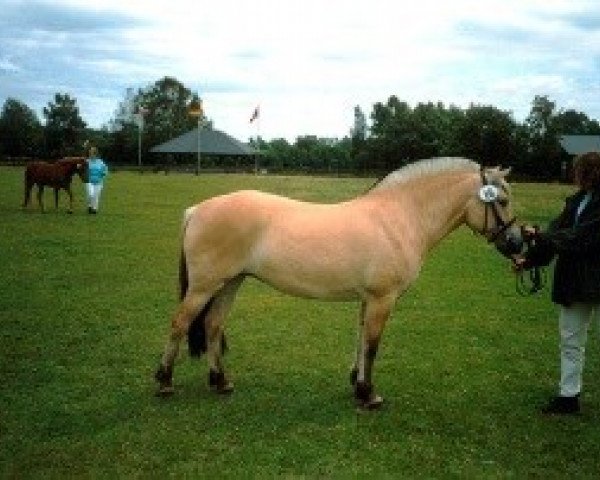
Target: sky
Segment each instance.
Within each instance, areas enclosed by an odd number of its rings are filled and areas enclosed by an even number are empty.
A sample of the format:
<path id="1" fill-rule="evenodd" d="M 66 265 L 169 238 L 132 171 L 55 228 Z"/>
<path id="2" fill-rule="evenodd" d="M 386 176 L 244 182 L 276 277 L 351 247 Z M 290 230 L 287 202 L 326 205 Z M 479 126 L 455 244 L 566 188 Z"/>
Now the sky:
<path id="1" fill-rule="evenodd" d="M 168 75 L 202 97 L 205 114 L 216 127 L 243 141 L 258 135 L 267 140 L 312 135 L 337 139 L 349 135 L 357 104 L 368 117 L 375 102 L 385 102 L 393 94 L 413 107 L 420 102 L 439 102 L 467 109 L 470 104 L 489 105 L 511 112 L 516 121 L 524 121 L 535 95 L 546 95 L 560 109 L 574 109 L 600 121 L 600 5 L 597 0 L 376 0 L 358 2 L 353 0 L 169 0 L 0 0 L 0 105 L 10 97 L 26 104 L 43 120 L 42 109 L 60 92 L 75 98 L 84 122 L 96 129 L 108 124 L 129 89 L 145 88 Z M 248 122 L 257 105 L 261 111 L 257 122 Z"/>

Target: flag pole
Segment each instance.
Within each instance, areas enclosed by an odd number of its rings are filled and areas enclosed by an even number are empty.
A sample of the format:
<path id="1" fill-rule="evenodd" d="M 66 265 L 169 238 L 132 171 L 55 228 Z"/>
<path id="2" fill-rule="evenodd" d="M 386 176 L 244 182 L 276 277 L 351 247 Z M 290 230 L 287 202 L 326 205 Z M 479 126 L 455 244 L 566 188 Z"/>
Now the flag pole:
<path id="1" fill-rule="evenodd" d="M 255 123 L 256 133 L 256 144 L 257 148 L 255 150 L 256 152 L 254 156 L 255 158 L 255 166 L 254 164 L 255 175 L 258 175 L 259 171 L 259 162 L 258 157 L 259 147 L 260 125 L 260 105 L 257 105 L 252 114 L 250 119 L 250 123 Z"/>
<path id="2" fill-rule="evenodd" d="M 260 145 L 259 141 L 260 135 L 260 113 L 256 119 L 256 143 L 255 164 L 255 175 L 259 175 L 259 163 Z"/>

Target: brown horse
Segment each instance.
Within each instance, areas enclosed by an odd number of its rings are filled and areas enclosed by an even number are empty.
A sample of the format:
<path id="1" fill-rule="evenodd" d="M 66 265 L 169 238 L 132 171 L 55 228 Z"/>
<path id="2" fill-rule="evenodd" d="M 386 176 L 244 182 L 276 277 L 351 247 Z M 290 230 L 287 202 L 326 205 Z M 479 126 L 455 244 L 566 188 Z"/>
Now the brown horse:
<path id="1" fill-rule="evenodd" d="M 473 161 L 457 158 L 441 158 L 418 162 L 390 174 L 362 196 L 337 204 L 313 204 L 255 191 L 243 191 L 211 198 L 185 211 L 180 269 L 181 303 L 172 318 L 170 335 L 156 376 L 162 396 L 173 393 L 172 373 L 180 342 L 187 333 L 191 353 L 207 352 L 209 367 L 209 384 L 219 393 L 228 393 L 234 388 L 226 377 L 222 361 L 224 321 L 239 287 L 246 276 L 252 276 L 284 292 L 301 297 L 347 301 L 354 300 L 361 302 L 356 356 L 351 376 L 357 403 L 364 408 L 378 408 L 383 398 L 375 394 L 372 382 L 372 369 L 382 331 L 396 301 L 417 278 L 427 254 L 447 235 L 463 224 L 483 235 L 506 256 L 520 252 L 523 240 L 511 214 L 510 188 L 505 180 L 508 170 L 484 169 Z"/>
<path id="2" fill-rule="evenodd" d="M 36 183 L 38 187 L 38 201 L 41 211 L 44 212 L 43 197 L 44 186 L 48 186 L 54 189 L 55 208 L 58 209 L 58 194 L 60 189 L 64 189 L 69 196 L 69 206 L 68 213 L 72 213 L 73 205 L 73 197 L 71 189 L 71 183 L 74 175 L 77 173 L 83 182 L 87 181 L 87 163 L 85 157 L 67 157 L 53 163 L 39 161 L 28 163 L 25 170 L 24 180 L 25 194 L 23 204 L 23 208 L 27 207 L 30 202 L 31 195 L 31 191 Z"/>

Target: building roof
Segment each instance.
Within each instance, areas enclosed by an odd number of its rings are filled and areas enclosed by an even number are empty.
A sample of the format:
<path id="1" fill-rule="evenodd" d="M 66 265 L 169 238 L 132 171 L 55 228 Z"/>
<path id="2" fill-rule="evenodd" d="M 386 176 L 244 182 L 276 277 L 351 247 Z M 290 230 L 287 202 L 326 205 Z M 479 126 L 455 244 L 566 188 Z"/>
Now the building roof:
<path id="1" fill-rule="evenodd" d="M 563 149 L 570 155 L 578 155 L 589 152 L 600 152 L 600 135 L 564 135 L 560 137 L 560 143 Z"/>
<path id="2" fill-rule="evenodd" d="M 221 155 L 232 155 L 239 156 L 254 155 L 257 153 L 254 149 L 230 136 L 218 130 L 204 128 L 200 130 L 200 153 L 204 154 Z M 153 148 L 149 152 L 158 153 L 198 153 L 198 129 L 196 128 Z"/>

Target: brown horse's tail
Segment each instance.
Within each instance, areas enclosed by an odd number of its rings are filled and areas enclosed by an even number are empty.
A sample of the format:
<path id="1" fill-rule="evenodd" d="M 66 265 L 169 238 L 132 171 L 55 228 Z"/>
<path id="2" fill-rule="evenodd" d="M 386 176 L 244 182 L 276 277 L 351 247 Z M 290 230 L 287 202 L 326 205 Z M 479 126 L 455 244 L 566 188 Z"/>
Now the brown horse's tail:
<path id="1" fill-rule="evenodd" d="M 214 300 L 213 296 L 205 305 L 192 321 L 189 327 L 187 335 L 189 352 L 191 357 L 199 357 L 207 351 L 207 344 L 206 327 L 205 323 L 206 317 L 212 306 Z M 179 271 L 180 301 L 183 300 L 187 292 L 189 284 L 189 280 L 185 253 L 182 247 L 180 258 Z M 185 213 L 183 231 L 184 235 L 192 209 L 187 209 Z M 226 344 L 224 334 L 222 337 L 222 350 L 226 351 Z"/>

